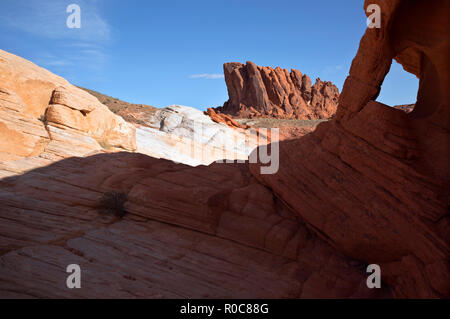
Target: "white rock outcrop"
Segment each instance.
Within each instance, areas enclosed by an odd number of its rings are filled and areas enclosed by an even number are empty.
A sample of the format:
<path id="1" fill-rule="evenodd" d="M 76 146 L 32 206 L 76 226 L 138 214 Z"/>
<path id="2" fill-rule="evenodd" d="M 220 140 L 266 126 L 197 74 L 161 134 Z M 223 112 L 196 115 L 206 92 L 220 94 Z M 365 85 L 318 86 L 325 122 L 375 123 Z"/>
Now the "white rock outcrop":
<path id="1" fill-rule="evenodd" d="M 256 134 L 250 130 L 234 129 L 222 124 L 213 122 L 210 117 L 198 110 L 191 107 L 178 105 L 172 105 L 156 112 L 154 116 L 145 123 L 150 127 L 139 127 L 136 131 L 136 137 L 137 151 L 153 157 L 171 160 L 193 166 L 200 165 L 207 165 L 218 160 L 247 160 L 249 155 L 258 145 Z"/>

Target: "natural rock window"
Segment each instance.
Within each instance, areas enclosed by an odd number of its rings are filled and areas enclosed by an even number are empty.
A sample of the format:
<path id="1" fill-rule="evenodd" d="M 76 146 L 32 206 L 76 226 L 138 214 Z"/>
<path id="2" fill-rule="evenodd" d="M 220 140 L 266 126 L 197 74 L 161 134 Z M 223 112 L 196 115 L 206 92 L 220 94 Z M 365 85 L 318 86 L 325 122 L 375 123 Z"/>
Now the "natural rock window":
<path id="1" fill-rule="evenodd" d="M 389 72 L 385 78 L 381 88 L 381 90 L 376 101 L 398 109 L 400 109 L 408 113 L 412 112 L 415 106 L 417 99 L 417 94 L 419 86 L 419 80 L 415 75 L 405 71 L 399 63 L 393 60 L 391 68 Z"/>

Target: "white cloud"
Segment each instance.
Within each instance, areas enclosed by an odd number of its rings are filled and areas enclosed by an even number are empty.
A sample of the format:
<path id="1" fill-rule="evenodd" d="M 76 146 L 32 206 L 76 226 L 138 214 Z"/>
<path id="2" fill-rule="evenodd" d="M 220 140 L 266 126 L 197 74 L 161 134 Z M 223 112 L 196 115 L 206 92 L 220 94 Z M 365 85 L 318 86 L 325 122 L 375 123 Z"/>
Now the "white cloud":
<path id="1" fill-rule="evenodd" d="M 224 78 L 224 75 L 222 74 L 210 74 L 204 73 L 206 74 L 198 74 L 190 75 L 189 78 L 194 79 L 204 78 L 205 79 L 220 79 Z"/>

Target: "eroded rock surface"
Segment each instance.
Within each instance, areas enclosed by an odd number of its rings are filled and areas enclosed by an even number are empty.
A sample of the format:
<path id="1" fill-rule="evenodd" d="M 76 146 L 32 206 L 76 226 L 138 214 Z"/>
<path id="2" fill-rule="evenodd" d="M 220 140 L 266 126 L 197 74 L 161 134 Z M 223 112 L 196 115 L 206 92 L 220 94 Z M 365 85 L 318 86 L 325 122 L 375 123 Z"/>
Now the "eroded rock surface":
<path id="1" fill-rule="evenodd" d="M 330 82 L 323 82 L 318 78 L 313 86 L 309 77 L 294 69 L 290 72 L 286 69 L 256 66 L 252 61 L 244 64 L 234 62 L 224 64 L 224 73 L 230 99 L 222 107 L 216 108 L 217 113 L 222 113 L 242 118 L 263 117 L 302 119 L 324 119 L 331 118 L 336 112 L 339 91 L 337 87 Z"/>
<path id="2" fill-rule="evenodd" d="M 102 151 L 106 148 L 135 151 L 136 147 L 135 127 L 112 113 L 94 97 L 82 90 L 72 85 L 65 80 L 21 58 L 7 52 L 0 50 L 0 165 L 9 166 L 8 171 L 19 172 L 14 167 L 25 170 L 47 164 L 55 160 L 73 156 L 82 156 Z"/>
<path id="3" fill-rule="evenodd" d="M 280 156 L 284 163 L 276 175 L 258 175 L 258 164 L 251 167 L 257 178 L 269 187 L 309 224 L 316 228 L 331 245 L 348 256 L 381 266 L 383 277 L 393 290 L 394 296 L 425 298 L 450 296 L 449 259 L 449 212 L 448 208 L 450 174 L 449 170 L 450 114 L 448 90 L 442 90 L 449 85 L 448 74 L 449 31 L 447 18 L 448 2 L 444 1 L 366 1 L 366 6 L 372 3 L 380 4 L 382 15 L 382 29 L 367 29 L 363 38 L 340 97 L 336 119 L 319 125 L 315 132 L 300 139 L 280 144 Z M 375 101 L 394 58 L 419 77 L 420 83 L 417 103 L 410 114 Z"/>
<path id="4" fill-rule="evenodd" d="M 4 298 L 59 298 L 64 297 L 81 298 L 281 298 L 316 297 L 366 297 L 389 296 L 387 290 L 379 291 L 369 290 L 365 285 L 365 265 L 339 254 L 312 231 L 265 187 L 258 183 L 250 173 L 246 164 L 216 164 L 206 167 L 192 167 L 152 158 L 139 154 L 115 153 L 97 155 L 84 158 L 70 158 L 19 176 L 10 177 L 0 181 L 1 222 L 0 253 L 0 295 Z M 126 216 L 122 219 L 101 212 L 98 207 L 99 199 L 105 191 L 121 192 L 127 195 Z M 66 266 L 74 263 L 79 264 L 82 270 L 82 289 L 66 289 Z"/>

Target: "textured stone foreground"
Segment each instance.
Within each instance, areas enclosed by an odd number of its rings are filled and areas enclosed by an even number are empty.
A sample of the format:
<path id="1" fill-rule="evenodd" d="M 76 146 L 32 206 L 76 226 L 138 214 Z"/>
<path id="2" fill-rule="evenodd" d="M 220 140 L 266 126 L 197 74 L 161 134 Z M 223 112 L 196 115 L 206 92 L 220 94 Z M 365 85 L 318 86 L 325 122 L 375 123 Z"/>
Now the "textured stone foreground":
<path id="1" fill-rule="evenodd" d="M 67 159 L 22 175 L 0 180 L 1 223 L 0 252 L 0 297 L 85 297 L 205 298 L 209 297 L 244 298 L 351 297 L 376 296 L 387 291 L 371 291 L 365 286 L 364 264 L 347 258 L 325 243 L 250 174 L 246 164 L 215 164 L 208 167 L 192 167 L 152 158 L 140 154 L 117 153 Z M 127 216 L 121 220 L 99 212 L 97 206 L 102 192 L 115 190 L 128 193 Z M 80 264 L 82 271 L 82 289 L 67 290 L 65 268 L 72 263 Z"/>

